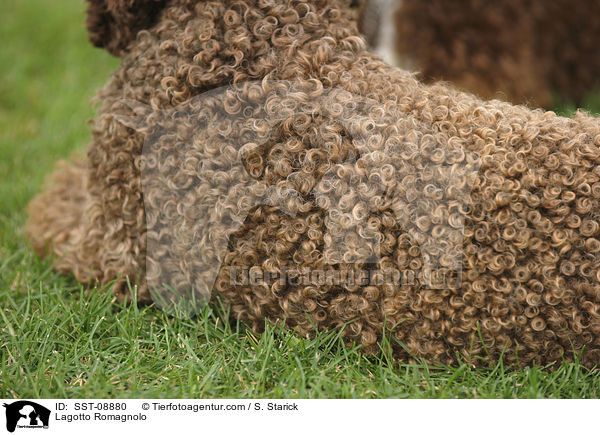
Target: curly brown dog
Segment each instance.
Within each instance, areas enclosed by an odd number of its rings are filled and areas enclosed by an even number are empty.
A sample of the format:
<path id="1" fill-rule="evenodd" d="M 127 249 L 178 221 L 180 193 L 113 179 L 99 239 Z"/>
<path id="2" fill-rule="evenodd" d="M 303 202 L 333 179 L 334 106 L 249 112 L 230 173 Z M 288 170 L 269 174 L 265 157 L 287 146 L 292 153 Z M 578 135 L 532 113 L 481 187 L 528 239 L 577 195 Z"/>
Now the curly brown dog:
<path id="1" fill-rule="evenodd" d="M 600 82 L 600 2 L 593 0 L 581 0 L 575 3 L 567 0 L 502 0 L 493 2 L 478 0 L 447 1 L 443 0 L 365 0 L 362 4 L 359 21 L 361 30 L 371 45 L 379 50 L 389 62 L 421 72 L 426 81 L 447 80 L 484 98 L 496 97 L 516 103 L 525 103 L 547 107 L 551 106 L 554 93 L 577 104 Z"/>
<path id="2" fill-rule="evenodd" d="M 211 290 L 230 306 L 234 316 L 261 330 L 266 319 L 283 322 L 303 335 L 342 326 L 346 339 L 361 344 L 365 352 L 376 352 L 385 333 L 399 359 L 423 358 L 451 365 L 464 358 L 478 365 L 483 357 L 519 364 L 542 364 L 577 358 L 590 367 L 600 358 L 600 121 L 581 113 L 571 119 L 498 101 L 486 102 L 445 85 L 424 85 L 407 72 L 388 65 L 368 50 L 346 3 L 339 0 L 241 0 L 199 1 L 92 0 L 87 21 L 93 42 L 121 56 L 123 61 L 99 95 L 101 105 L 85 160 L 59 166 L 46 191 L 30 204 L 27 234 L 38 252 L 55 256 L 56 267 L 85 283 L 114 281 L 114 292 L 126 299 L 129 283 L 138 282 L 138 299 L 146 303 L 163 283 L 176 294 L 187 286 L 204 295 Z M 249 270 L 281 276 L 290 271 L 292 280 L 232 279 L 232 271 Z M 426 264 L 451 272 L 447 281 L 428 280 Z M 318 284 L 297 276 L 307 270 L 335 278 Z M 386 270 L 401 271 L 403 280 L 385 278 Z M 359 273 L 359 281 L 342 280 L 342 274 Z M 270 203 L 265 192 L 281 195 Z"/>

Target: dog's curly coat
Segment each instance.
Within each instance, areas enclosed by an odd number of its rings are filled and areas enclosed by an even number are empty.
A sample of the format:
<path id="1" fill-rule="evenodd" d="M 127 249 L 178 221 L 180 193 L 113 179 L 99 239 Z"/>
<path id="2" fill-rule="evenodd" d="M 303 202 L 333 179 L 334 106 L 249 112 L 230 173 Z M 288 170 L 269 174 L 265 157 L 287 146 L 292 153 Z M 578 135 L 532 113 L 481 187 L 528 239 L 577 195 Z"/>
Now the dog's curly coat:
<path id="1" fill-rule="evenodd" d="M 371 152 L 348 164 L 357 151 L 345 127 L 315 108 L 311 116 L 298 112 L 280 125 L 271 141 L 246 158 L 250 173 L 267 184 L 293 188 L 304 200 L 295 217 L 267 204 L 252 208 L 243 226 L 233 234 L 213 291 L 232 307 L 232 313 L 260 330 L 266 319 L 280 321 L 306 335 L 348 323 L 343 332 L 348 339 L 360 343 L 366 352 L 375 352 L 384 333 L 391 334 L 394 354 L 403 360 L 418 357 L 451 364 L 464 357 L 478 364 L 480 355 L 520 364 L 544 363 L 574 359 L 579 352 L 585 365 L 597 364 L 600 352 L 600 122 L 582 113 L 570 119 L 497 101 L 485 102 L 444 85 L 424 86 L 408 73 L 388 65 L 368 51 L 345 2 L 338 0 L 224 0 L 220 1 L 174 0 L 155 2 L 136 0 L 91 0 L 89 21 L 92 41 L 124 56 L 121 64 L 99 96 L 101 102 L 86 160 L 59 166 L 46 192 L 31 202 L 27 234 L 38 252 L 55 254 L 57 268 L 86 283 L 116 281 L 115 292 L 126 298 L 128 280 L 139 280 L 139 300 L 150 301 L 145 273 L 147 242 L 161 236 L 157 215 L 147 216 L 144 205 L 157 192 L 141 190 L 144 134 L 124 125 L 118 118 L 134 115 L 124 100 L 136 100 L 158 111 L 186 104 L 206 91 L 229 83 L 238 86 L 243 97 L 255 93 L 273 97 L 269 82 L 292 81 L 296 89 L 284 97 L 292 104 L 304 103 L 324 88 L 340 90 L 377 103 L 367 118 L 352 127 L 369 139 Z M 419 249 L 395 219 L 394 210 L 419 200 L 410 186 L 421 185 L 433 195 L 446 200 L 447 207 L 436 208 L 418 224 L 433 235 L 449 221 L 464 219 L 461 287 L 431 290 L 418 284 L 353 286 L 323 285 L 232 285 L 227 266 L 259 266 L 272 272 L 288 267 L 328 270 L 356 266 L 331 263 L 324 255 L 327 234 L 340 225 L 309 194 L 332 166 L 339 176 L 355 180 L 341 185 L 351 204 L 330 205 L 351 222 L 364 221 L 381 241 L 379 262 L 361 267 L 418 270 L 422 265 Z M 226 167 L 228 138 L 244 138 L 239 124 L 226 125 L 221 152 L 194 140 L 210 130 L 179 119 L 179 128 L 156 146 L 167 162 L 171 147 L 192 140 L 190 160 L 153 166 L 176 185 L 201 181 L 198 189 L 224 194 L 236 185 L 236 176 L 218 171 Z M 427 170 L 426 160 L 459 170 L 469 154 L 478 155 L 480 168 L 471 185 L 471 206 L 451 207 L 456 187 L 436 188 L 436 171 Z M 362 188 L 367 182 L 393 183 L 397 200 L 375 198 L 376 212 L 364 213 L 355 208 L 373 199 Z M 191 168 L 207 158 L 214 178 L 202 178 Z M 180 267 L 190 283 L 198 260 L 192 256 Z M 186 221 L 188 234 L 193 235 L 196 222 Z M 185 243 L 167 235 L 166 244 Z M 148 27 L 136 33 L 136 22 Z M 244 85 L 262 79 L 261 86 Z M 113 25 L 130 25 L 115 32 Z M 225 109 L 234 113 L 236 103 Z M 208 106 L 192 110 L 213 110 Z"/>

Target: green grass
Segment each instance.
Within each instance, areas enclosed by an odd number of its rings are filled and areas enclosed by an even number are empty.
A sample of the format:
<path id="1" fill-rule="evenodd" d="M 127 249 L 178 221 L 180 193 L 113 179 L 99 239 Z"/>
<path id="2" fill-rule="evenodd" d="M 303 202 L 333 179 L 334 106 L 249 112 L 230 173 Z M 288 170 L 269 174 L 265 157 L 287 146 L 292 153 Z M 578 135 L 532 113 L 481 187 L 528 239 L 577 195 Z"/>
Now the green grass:
<path id="1" fill-rule="evenodd" d="M 370 358 L 343 344 L 336 330 L 309 340 L 298 338 L 284 328 L 267 326 L 265 334 L 255 335 L 243 326 L 221 321 L 227 317 L 226 308 L 206 309 L 193 321 L 169 317 L 154 307 L 125 306 L 115 302 L 109 292 L 96 291 L 89 295 L 71 278 L 54 273 L 50 263 L 37 258 L 25 242 L 22 230 L 25 218 L 24 208 L 56 161 L 85 146 L 89 133 L 86 121 L 94 114 L 89 100 L 119 62 L 88 44 L 83 26 L 83 3 L 76 0 L 1 0 L 0 5 L 0 171 L 0 397 L 299 397 L 336 397 L 376 398 L 391 397 L 599 397 L 600 372 L 586 370 L 577 364 L 564 364 L 558 367 L 509 370 L 499 363 L 483 370 L 465 364 L 454 368 L 438 368 L 421 364 L 400 364 L 391 360 L 384 344 L 381 354 Z M 600 99 L 591 97 L 586 107 L 594 112 L 600 109 Z M 558 108 L 565 113 L 574 109 L 565 102 Z"/>

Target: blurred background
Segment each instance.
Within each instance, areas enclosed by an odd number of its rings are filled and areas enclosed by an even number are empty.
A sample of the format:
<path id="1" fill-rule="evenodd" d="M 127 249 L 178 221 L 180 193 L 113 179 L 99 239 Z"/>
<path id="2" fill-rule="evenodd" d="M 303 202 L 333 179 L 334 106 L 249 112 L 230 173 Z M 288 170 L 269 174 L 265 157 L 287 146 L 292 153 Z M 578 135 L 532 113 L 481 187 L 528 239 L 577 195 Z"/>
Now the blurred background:
<path id="1" fill-rule="evenodd" d="M 0 241 L 5 232 L 8 216 L 20 214 L 46 174 L 50 171 L 57 159 L 68 156 L 72 150 L 84 148 L 89 136 L 87 121 L 94 113 L 90 101 L 97 89 L 105 83 L 110 73 L 118 64 L 118 59 L 112 57 L 102 50 L 93 48 L 89 43 L 84 25 L 84 14 L 85 6 L 82 0 L 63 0 L 56 2 L 49 0 L 1 0 L 0 5 L 0 78 Z"/>
<path id="2" fill-rule="evenodd" d="M 427 82 L 448 81 L 460 88 L 487 99 L 496 98 L 515 103 L 567 112 L 579 105 L 596 112 L 599 106 L 597 96 L 600 85 L 600 1 L 596 0 L 438 0 L 354 0 L 358 9 L 359 27 L 370 45 L 390 63 L 419 73 L 419 78 Z"/>

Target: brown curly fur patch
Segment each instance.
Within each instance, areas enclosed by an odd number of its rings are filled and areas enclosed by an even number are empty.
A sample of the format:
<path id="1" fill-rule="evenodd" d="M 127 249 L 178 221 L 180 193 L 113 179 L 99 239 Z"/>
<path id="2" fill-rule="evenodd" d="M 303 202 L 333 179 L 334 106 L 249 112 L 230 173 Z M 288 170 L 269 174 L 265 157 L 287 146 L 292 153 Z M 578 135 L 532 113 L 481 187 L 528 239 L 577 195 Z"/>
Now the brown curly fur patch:
<path id="1" fill-rule="evenodd" d="M 247 160 L 251 173 L 267 183 L 307 193 L 330 167 L 356 182 L 343 185 L 356 204 L 372 199 L 380 211 L 366 216 L 342 203 L 331 206 L 352 221 L 366 219 L 381 241 L 380 259 L 372 265 L 332 263 L 325 257 L 326 231 L 339 224 L 308 196 L 295 218 L 268 204 L 253 208 L 242 227 L 231 238 L 214 290 L 230 306 L 234 315 L 261 331 L 265 319 L 283 321 L 303 335 L 348 323 L 343 332 L 347 339 L 361 344 L 366 352 L 375 352 L 384 333 L 393 335 L 393 353 L 400 359 L 420 358 L 452 364 L 460 356 L 479 364 L 478 356 L 503 357 L 508 363 L 529 364 L 571 360 L 581 351 L 583 364 L 596 365 L 600 352 L 600 122 L 580 112 L 574 120 L 497 101 L 486 102 L 445 85 L 422 85 L 411 74 L 387 65 L 368 51 L 345 2 L 334 0 L 297 1 L 247 0 L 200 1 L 171 0 L 154 26 L 141 31 L 99 97 L 101 104 L 87 156 L 87 166 L 60 167 L 50 188 L 31 204 L 27 233 L 39 252 L 50 248 L 58 257 L 60 270 L 72 272 L 81 281 L 117 282 L 115 292 L 125 298 L 127 279 L 139 281 L 139 300 L 148 301 L 150 296 L 145 277 L 147 242 L 161 237 L 162 223 L 153 215 L 147 217 L 143 203 L 161 192 L 142 191 L 141 167 L 150 164 L 143 159 L 144 134 L 120 123 L 119 117 L 134 115 L 123 100 L 136 100 L 158 111 L 189 103 L 207 90 L 234 83 L 242 96 L 251 93 L 250 80 L 263 80 L 265 86 L 253 90 L 266 98 L 270 95 L 269 80 L 296 82 L 295 92 L 284 95 L 290 104 L 308 102 L 321 86 L 341 90 L 377 103 L 378 110 L 369 111 L 367 119 L 353 126 L 377 150 L 370 159 L 345 164 L 355 145 L 342 128 L 315 108 L 315 116 L 290 115 L 259 155 Z M 457 191 L 435 189 L 436 172 L 416 170 L 424 159 L 445 163 L 450 168 L 465 161 L 465 152 L 477 153 L 481 167 L 471 186 L 471 207 L 435 208 L 419 226 L 433 234 L 446 222 L 464 219 L 461 287 L 432 290 L 417 284 L 353 286 L 325 285 L 232 285 L 227 267 L 250 265 L 274 272 L 286 268 L 350 269 L 420 269 L 419 250 L 393 218 L 394 208 L 410 206 L 416 193 L 410 188 L 416 183 L 451 202 Z M 236 187 L 235 174 L 219 173 L 219 165 L 228 168 L 227 138 L 240 138 L 246 133 L 238 124 L 221 126 L 227 133 L 220 148 L 208 149 L 206 143 L 189 139 L 213 132 L 182 120 L 172 134 L 156 144 L 166 159 L 154 169 L 174 182 L 193 185 L 201 192 Z M 207 181 L 183 161 L 169 161 L 170 149 L 180 143 L 192 143 L 190 159 L 206 159 L 217 173 Z M 359 189 L 365 179 L 390 180 L 386 173 L 397 173 L 398 202 L 380 199 Z M 177 213 L 177 207 L 164 212 L 179 219 L 192 237 L 201 222 Z M 201 258 L 191 256 L 180 268 L 192 280 Z M 405 144 L 411 152 L 396 151 L 392 144 Z M 191 112 L 214 110 L 208 105 L 190 108 Z M 182 247 L 166 234 L 174 249 Z M 224 229 L 214 225 L 215 237 Z"/>
<path id="2" fill-rule="evenodd" d="M 150 27 L 156 20 L 167 0 L 88 0 L 86 25 L 89 33 L 89 39 L 95 46 L 104 48 L 116 56 L 122 55 L 131 41 L 134 40 L 139 30 Z"/>
<path id="3" fill-rule="evenodd" d="M 410 59 L 426 81 L 447 80 L 484 98 L 496 97 L 517 103 L 526 103 L 547 107 L 551 106 L 553 91 L 579 105 L 585 95 L 597 85 L 600 77 L 600 2 L 593 0 L 578 1 L 576 5 L 569 0 L 503 0 L 491 2 L 480 0 L 463 0 L 450 2 L 445 0 L 392 0 L 388 9 L 377 14 L 391 13 L 393 6 L 398 8 L 395 14 L 396 48 L 398 56 Z M 378 43 L 373 35 L 377 21 L 361 19 L 362 30 L 374 45 Z M 367 17 L 373 14 L 377 0 L 366 0 L 361 16 Z"/>

